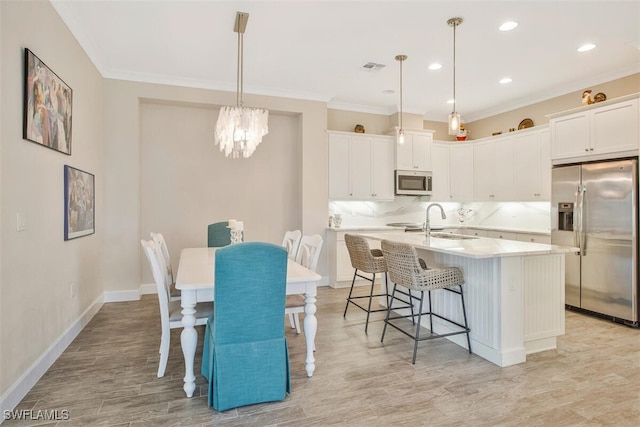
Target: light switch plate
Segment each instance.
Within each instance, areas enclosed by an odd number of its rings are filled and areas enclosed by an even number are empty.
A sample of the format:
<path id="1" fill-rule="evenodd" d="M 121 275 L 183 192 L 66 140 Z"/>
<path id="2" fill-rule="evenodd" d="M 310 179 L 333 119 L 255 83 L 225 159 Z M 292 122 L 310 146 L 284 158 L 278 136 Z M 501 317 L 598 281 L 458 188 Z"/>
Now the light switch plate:
<path id="1" fill-rule="evenodd" d="M 20 213 L 17 213 L 16 218 L 17 222 L 16 224 L 16 228 L 17 232 L 25 231 L 27 225 L 25 216 Z"/>

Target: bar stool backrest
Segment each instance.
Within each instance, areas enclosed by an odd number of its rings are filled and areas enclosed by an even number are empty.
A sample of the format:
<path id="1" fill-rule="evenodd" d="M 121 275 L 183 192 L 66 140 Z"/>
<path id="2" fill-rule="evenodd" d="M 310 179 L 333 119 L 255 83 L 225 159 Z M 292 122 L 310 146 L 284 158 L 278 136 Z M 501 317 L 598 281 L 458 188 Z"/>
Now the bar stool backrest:
<path id="1" fill-rule="evenodd" d="M 377 249 L 371 250 L 366 239 L 360 236 L 348 234 L 345 234 L 345 241 L 349 253 L 352 266 L 355 269 L 369 273 L 379 273 L 387 271 L 387 267 L 381 250 Z"/>

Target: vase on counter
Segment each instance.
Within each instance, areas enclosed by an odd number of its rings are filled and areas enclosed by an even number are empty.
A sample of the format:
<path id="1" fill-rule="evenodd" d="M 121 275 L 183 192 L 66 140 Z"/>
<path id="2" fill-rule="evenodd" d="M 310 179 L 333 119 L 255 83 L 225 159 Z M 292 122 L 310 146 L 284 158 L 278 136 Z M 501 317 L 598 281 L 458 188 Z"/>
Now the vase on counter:
<path id="1" fill-rule="evenodd" d="M 337 228 L 339 228 L 342 222 L 342 219 L 341 214 L 334 214 L 333 219 L 334 226 Z"/>

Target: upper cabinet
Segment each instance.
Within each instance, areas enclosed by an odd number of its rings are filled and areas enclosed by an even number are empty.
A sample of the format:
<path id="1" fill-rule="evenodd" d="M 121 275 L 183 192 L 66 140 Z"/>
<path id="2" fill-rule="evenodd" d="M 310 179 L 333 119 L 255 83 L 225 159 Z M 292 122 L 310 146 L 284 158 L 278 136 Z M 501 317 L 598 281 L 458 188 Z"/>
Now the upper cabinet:
<path id="1" fill-rule="evenodd" d="M 394 138 L 389 136 L 361 134 L 346 132 L 339 132 L 329 131 L 329 198 L 335 200 L 394 200 Z"/>
<path id="2" fill-rule="evenodd" d="M 632 155 L 638 155 L 640 132 L 640 120 L 638 98 L 636 94 L 562 113 L 550 115 L 550 121 L 552 144 L 552 159 L 555 164 L 584 160 L 594 160 Z"/>
<path id="3" fill-rule="evenodd" d="M 433 141 L 431 152 L 432 162 L 433 184 L 433 190 L 431 200 L 442 201 L 449 201 L 451 195 L 449 181 L 450 170 L 449 149 L 451 143 L 445 142 Z"/>
<path id="4" fill-rule="evenodd" d="M 514 152 L 515 194 L 515 200 L 522 201 L 550 201 L 551 171 L 550 144 L 550 131 L 548 127 L 533 131 L 528 131 L 513 136 Z"/>
<path id="5" fill-rule="evenodd" d="M 399 170 L 432 171 L 431 150 L 433 139 L 433 131 L 410 130 L 404 129 L 404 144 L 396 143 L 396 161 L 395 168 Z M 397 137 L 398 128 L 394 128 L 391 132 L 396 138 L 396 142 L 398 142 Z"/>
<path id="6" fill-rule="evenodd" d="M 472 201 L 474 196 L 474 152 L 472 143 L 451 143 L 449 147 L 449 172 L 450 201 L 456 201 L 463 202 Z M 434 183 L 437 178 L 434 176 Z"/>
<path id="7" fill-rule="evenodd" d="M 473 201 L 474 195 L 474 149 L 473 144 L 468 142 L 462 143 L 435 141 L 432 146 L 432 156 L 433 190 L 431 200 L 444 202 L 448 201 L 467 202 Z"/>
<path id="8" fill-rule="evenodd" d="M 515 172 L 514 167 L 514 151 L 513 138 L 504 138 L 490 139 L 475 143 L 473 146 L 473 174 L 474 180 L 473 184 L 475 201 L 509 201 L 514 199 L 515 190 L 514 177 Z"/>

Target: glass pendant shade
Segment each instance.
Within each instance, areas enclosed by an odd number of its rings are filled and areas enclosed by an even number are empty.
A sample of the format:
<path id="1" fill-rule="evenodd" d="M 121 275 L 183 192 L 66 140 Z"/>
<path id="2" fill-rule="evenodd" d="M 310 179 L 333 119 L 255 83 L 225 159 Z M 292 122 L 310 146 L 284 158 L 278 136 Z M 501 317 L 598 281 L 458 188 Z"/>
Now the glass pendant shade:
<path id="1" fill-rule="evenodd" d="M 458 17 L 448 19 L 447 24 L 453 28 L 453 110 L 450 114 L 448 118 L 448 135 L 458 135 L 460 131 L 460 127 L 461 123 L 460 114 L 456 112 L 456 29 L 463 21 L 463 19 Z"/>
<path id="2" fill-rule="evenodd" d="M 237 158 L 241 157 L 246 158 L 250 157 L 262 141 L 263 136 L 268 133 L 268 110 L 259 108 L 249 108 L 243 106 L 243 38 L 249 15 L 243 12 L 237 12 L 234 30 L 238 35 L 237 93 L 236 94 L 237 102 L 236 106 L 224 106 L 220 109 L 215 130 L 215 143 L 227 157 Z"/>
<path id="3" fill-rule="evenodd" d="M 458 135 L 460 128 L 460 114 L 454 111 L 449 115 L 448 122 L 448 131 L 449 135 Z"/>
<path id="4" fill-rule="evenodd" d="M 405 141 L 405 137 L 403 129 L 400 129 L 398 135 L 398 144 L 404 144 Z"/>
<path id="5" fill-rule="evenodd" d="M 247 158 L 251 156 L 257 147 L 262 142 L 262 137 L 268 133 L 268 110 L 255 108 L 223 106 L 220 110 L 216 126 L 215 135 L 215 144 L 220 146 L 220 151 L 224 153 L 226 157 L 238 158 L 240 157 Z"/>

